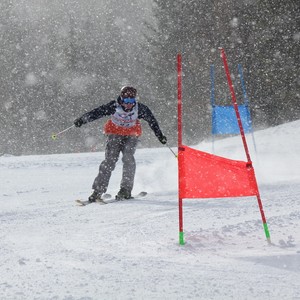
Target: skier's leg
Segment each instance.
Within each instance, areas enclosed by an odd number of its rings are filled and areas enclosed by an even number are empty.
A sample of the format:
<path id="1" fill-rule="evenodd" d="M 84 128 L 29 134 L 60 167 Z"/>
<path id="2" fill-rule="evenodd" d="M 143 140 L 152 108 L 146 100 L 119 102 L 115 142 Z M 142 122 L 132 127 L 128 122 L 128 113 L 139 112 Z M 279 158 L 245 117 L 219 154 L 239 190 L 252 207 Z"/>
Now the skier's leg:
<path id="1" fill-rule="evenodd" d="M 121 136 L 113 135 L 109 135 L 107 139 L 105 153 L 105 158 L 101 163 L 99 167 L 99 172 L 97 176 L 94 181 L 92 188 L 102 194 L 106 192 L 112 172 L 115 169 L 116 163 L 118 160 L 121 149 L 122 142 L 122 138 Z"/>
<path id="2" fill-rule="evenodd" d="M 121 190 L 125 190 L 129 192 L 131 195 L 131 192 L 133 188 L 134 180 L 136 168 L 136 164 L 134 155 L 136 150 L 138 139 L 137 137 L 133 136 L 128 136 L 130 137 L 126 137 L 126 139 L 121 151 L 123 155 L 122 159 L 123 165 L 123 169 L 121 185 Z"/>

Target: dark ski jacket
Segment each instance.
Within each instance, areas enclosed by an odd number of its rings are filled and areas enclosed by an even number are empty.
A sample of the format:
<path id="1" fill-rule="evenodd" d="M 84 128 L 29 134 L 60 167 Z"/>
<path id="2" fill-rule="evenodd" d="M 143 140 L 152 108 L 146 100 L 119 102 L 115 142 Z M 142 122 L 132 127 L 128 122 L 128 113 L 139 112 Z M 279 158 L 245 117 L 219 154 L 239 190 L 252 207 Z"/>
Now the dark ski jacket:
<path id="1" fill-rule="evenodd" d="M 109 116 L 114 114 L 116 110 L 117 102 L 114 100 L 106 104 L 100 106 L 90 111 L 81 116 L 80 119 L 82 120 L 83 124 L 94 121 L 95 120 L 101 118 L 105 116 Z M 153 131 L 157 138 L 161 138 L 163 136 L 162 131 L 161 131 L 157 121 L 150 109 L 146 105 L 141 103 L 142 102 L 138 102 L 138 119 L 142 119 L 145 120 Z M 118 97 L 117 101 L 119 102 L 120 101 L 120 97 Z"/>

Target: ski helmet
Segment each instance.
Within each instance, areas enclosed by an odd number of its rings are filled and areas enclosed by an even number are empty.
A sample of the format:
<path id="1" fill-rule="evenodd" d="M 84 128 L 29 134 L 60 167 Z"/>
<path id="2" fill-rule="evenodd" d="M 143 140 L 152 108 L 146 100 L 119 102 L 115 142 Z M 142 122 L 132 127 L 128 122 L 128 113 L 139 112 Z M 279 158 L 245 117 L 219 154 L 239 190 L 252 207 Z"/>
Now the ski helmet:
<path id="1" fill-rule="evenodd" d="M 120 95 L 122 99 L 127 98 L 135 98 L 137 94 L 137 90 L 133 87 L 129 86 L 126 86 L 122 87 Z"/>

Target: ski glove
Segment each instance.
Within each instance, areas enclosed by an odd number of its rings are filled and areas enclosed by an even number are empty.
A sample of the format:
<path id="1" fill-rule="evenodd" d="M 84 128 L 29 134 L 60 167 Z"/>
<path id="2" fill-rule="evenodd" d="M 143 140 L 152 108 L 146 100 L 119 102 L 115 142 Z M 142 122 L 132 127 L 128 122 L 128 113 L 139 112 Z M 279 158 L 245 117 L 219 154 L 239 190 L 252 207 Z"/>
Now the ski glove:
<path id="1" fill-rule="evenodd" d="M 83 120 L 80 118 L 79 118 L 74 121 L 74 125 L 77 127 L 81 127 L 83 123 Z"/>
<path id="2" fill-rule="evenodd" d="M 162 144 L 166 144 L 167 142 L 167 138 L 163 135 L 162 135 L 158 138 L 159 140 Z"/>

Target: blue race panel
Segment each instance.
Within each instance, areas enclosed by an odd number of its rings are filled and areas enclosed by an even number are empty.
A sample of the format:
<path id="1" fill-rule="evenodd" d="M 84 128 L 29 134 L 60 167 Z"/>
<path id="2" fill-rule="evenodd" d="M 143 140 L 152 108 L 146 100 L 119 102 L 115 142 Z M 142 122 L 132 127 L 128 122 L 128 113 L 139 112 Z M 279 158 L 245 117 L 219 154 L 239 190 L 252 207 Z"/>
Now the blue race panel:
<path id="1" fill-rule="evenodd" d="M 235 111 L 233 106 L 213 106 L 212 119 L 212 134 L 239 134 L 240 132 Z M 246 133 L 252 132 L 251 118 L 249 109 L 247 105 L 238 105 L 238 107 L 244 131 Z"/>

